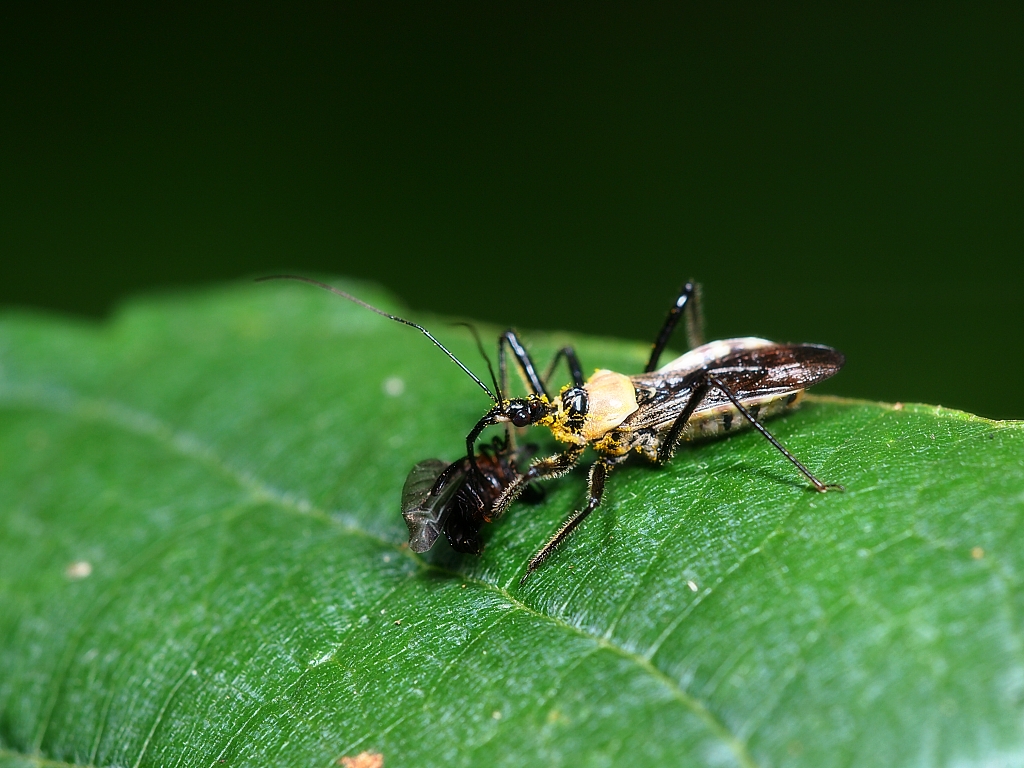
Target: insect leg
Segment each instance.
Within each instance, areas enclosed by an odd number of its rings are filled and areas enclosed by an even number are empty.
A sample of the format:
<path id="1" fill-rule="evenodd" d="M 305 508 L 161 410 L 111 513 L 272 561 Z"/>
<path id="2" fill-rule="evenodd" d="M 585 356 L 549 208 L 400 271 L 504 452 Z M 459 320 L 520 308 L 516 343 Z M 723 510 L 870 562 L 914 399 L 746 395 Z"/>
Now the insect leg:
<path id="1" fill-rule="evenodd" d="M 605 460 L 599 458 L 590 468 L 588 502 L 583 509 L 574 513 L 549 540 L 544 546 L 528 563 L 526 572 L 520 581 L 520 586 L 544 562 L 557 547 L 561 545 L 594 509 L 598 507 L 602 500 L 605 482 L 610 466 Z"/>
<path id="2" fill-rule="evenodd" d="M 725 394 L 737 409 L 750 423 L 804 475 L 811 481 L 817 491 L 822 492 L 829 490 L 845 490 L 843 486 L 838 484 L 827 484 L 820 481 L 762 425 L 750 414 L 731 390 L 719 379 L 713 375 L 709 375 L 707 381 Z"/>
<path id="3" fill-rule="evenodd" d="M 573 347 L 567 346 L 560 349 L 556 354 L 544 373 L 543 380 L 546 386 L 550 383 L 550 380 L 559 361 L 564 358 L 569 369 L 572 379 L 574 387 L 582 387 L 584 383 L 581 365 Z"/>
<path id="4" fill-rule="evenodd" d="M 481 475 L 476 459 L 475 448 L 476 441 L 485 428 L 501 422 L 498 418 L 501 414 L 500 406 L 495 406 L 479 420 L 467 436 L 466 441 L 467 456 L 473 471 Z M 454 462 L 441 473 L 435 481 L 430 493 L 436 495 L 449 481 L 452 475 L 460 472 L 460 462 Z"/>
<path id="5" fill-rule="evenodd" d="M 503 414 L 501 406 L 497 405 L 488 411 L 474 426 L 466 438 L 467 457 L 469 458 L 473 470 L 479 473 L 479 469 L 476 461 L 475 450 L 475 444 L 477 439 L 484 429 L 495 424 L 501 423 L 505 420 L 501 418 Z M 442 478 L 447 479 L 447 470 L 441 477 L 435 485 L 435 489 L 441 483 Z"/>
<path id="6" fill-rule="evenodd" d="M 493 506 L 493 518 L 500 517 L 507 509 L 521 494 L 530 483 L 541 480 L 554 479 L 567 473 L 575 466 L 583 452 L 583 446 L 578 446 L 560 454 L 556 454 L 534 462 L 528 470 L 513 480 L 505 489 L 495 502 Z"/>
<path id="7" fill-rule="evenodd" d="M 670 309 L 653 345 L 652 352 L 644 372 L 651 372 L 656 369 L 661 356 L 684 311 L 686 311 L 688 345 L 692 348 L 699 346 L 703 343 L 703 317 L 700 299 L 700 285 L 691 281 L 686 283 L 682 288 L 674 304 Z"/>
<path id="8" fill-rule="evenodd" d="M 508 389 L 508 376 L 505 356 L 502 347 L 502 337 L 499 336 L 498 348 L 499 376 L 496 386 L 499 405 L 507 395 Z M 506 446 L 514 455 L 518 449 L 515 430 L 511 423 L 508 421 L 505 425 Z M 474 467 L 476 463 L 474 459 Z"/>
<path id="9" fill-rule="evenodd" d="M 500 374 L 503 387 L 507 385 L 507 369 L 505 355 L 506 346 L 511 350 L 525 383 L 531 394 L 542 395 L 548 395 L 543 382 L 537 372 L 533 360 L 513 329 L 509 329 L 499 336 L 498 345 Z"/>
<path id="10" fill-rule="evenodd" d="M 670 459 L 674 452 L 680 436 L 689 419 L 709 391 L 710 385 L 707 380 L 703 380 L 695 386 L 685 406 L 662 441 L 658 450 L 658 463 L 664 463 Z"/>

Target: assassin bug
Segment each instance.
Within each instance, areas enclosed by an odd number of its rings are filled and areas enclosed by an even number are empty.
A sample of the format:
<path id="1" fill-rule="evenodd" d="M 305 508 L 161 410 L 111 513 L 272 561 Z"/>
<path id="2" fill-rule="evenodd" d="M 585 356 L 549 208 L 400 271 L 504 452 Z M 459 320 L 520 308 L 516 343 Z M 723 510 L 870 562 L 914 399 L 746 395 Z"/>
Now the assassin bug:
<path id="1" fill-rule="evenodd" d="M 840 352 L 825 346 L 809 344 L 780 344 L 751 336 L 701 344 L 700 289 L 692 282 L 684 285 L 660 329 L 644 372 L 631 376 L 599 368 L 586 382 L 573 347 L 559 349 L 543 379 L 514 329 L 499 336 L 498 355 L 501 386 L 492 374 L 496 395 L 423 327 L 382 311 L 331 286 L 298 276 L 275 276 L 260 279 L 292 279 L 317 285 L 393 320 L 419 329 L 486 392 L 495 404 L 467 434 L 465 458 L 442 469 L 439 463 L 409 475 L 403 512 L 425 505 L 416 525 L 410 524 L 410 546 L 415 533 L 424 533 L 420 545 L 433 543 L 441 519 L 467 499 L 483 521 L 497 519 L 530 483 L 560 477 L 575 467 L 588 444 L 598 455 L 589 472 L 587 504 L 568 519 L 528 564 L 523 583 L 601 502 L 608 473 L 634 451 L 659 464 L 670 460 L 680 442 L 729 433 L 746 425 L 754 427 L 810 481 L 816 491 L 843 490 L 841 485 L 822 483 L 761 424 L 761 420 L 797 406 L 807 388 L 836 374 L 846 361 Z M 476 441 L 487 427 L 499 424 L 547 427 L 558 441 L 569 444 L 567 450 L 533 462 L 525 472 L 518 472 L 504 447 L 476 454 Z M 658 363 L 678 323 L 685 314 L 691 350 L 658 369 Z M 526 397 L 504 398 L 509 350 L 530 393 Z M 573 381 L 553 397 L 546 384 L 557 363 L 564 359 Z M 425 493 L 426 479 L 437 471 L 436 479 Z M 471 534 L 476 545 L 478 526 Z"/>
<path id="2" fill-rule="evenodd" d="M 495 503 L 492 517 L 499 517 L 528 483 L 558 477 L 573 469 L 588 444 L 599 454 L 589 471 L 587 505 L 570 516 L 528 564 L 523 583 L 601 502 L 608 473 L 634 451 L 659 464 L 669 461 L 680 442 L 727 433 L 748 424 L 757 430 L 810 481 L 816 491 L 843 490 L 842 485 L 822 483 L 758 421 L 797 406 L 807 388 L 836 374 L 846 361 L 843 354 L 829 347 L 810 344 L 780 344 L 756 337 L 737 338 L 701 344 L 700 292 L 696 283 L 685 283 L 660 330 L 643 373 L 629 376 L 600 368 L 584 383 L 579 362 L 571 346 L 560 350 L 552 364 L 565 357 L 574 380 L 553 399 L 536 373 L 532 359 L 513 331 L 508 331 L 499 338 L 499 364 L 504 375 L 506 346 L 512 352 L 531 391 L 527 397 L 499 402 L 478 421 L 467 437 L 468 457 L 472 458 L 474 441 L 487 426 L 508 421 L 517 426 L 546 426 L 556 439 L 569 445 L 565 451 L 534 462 L 529 469 L 510 482 Z M 693 349 L 658 369 L 658 362 L 684 312 Z"/>

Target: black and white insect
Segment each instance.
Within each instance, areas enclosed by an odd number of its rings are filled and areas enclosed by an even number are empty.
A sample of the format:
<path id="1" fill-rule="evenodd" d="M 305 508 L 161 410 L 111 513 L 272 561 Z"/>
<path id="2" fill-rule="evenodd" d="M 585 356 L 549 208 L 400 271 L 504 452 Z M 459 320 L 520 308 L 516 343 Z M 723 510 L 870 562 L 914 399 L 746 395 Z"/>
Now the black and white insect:
<path id="1" fill-rule="evenodd" d="M 684 285 L 660 329 L 644 372 L 631 376 L 600 368 L 586 381 L 573 347 L 559 349 L 543 378 L 518 334 L 511 329 L 498 336 L 499 381 L 492 373 L 495 394 L 423 327 L 377 309 L 331 286 L 297 276 L 274 276 L 308 282 L 334 292 L 395 321 L 415 327 L 437 345 L 490 396 L 494 404 L 467 434 L 465 458 L 450 465 L 420 463 L 408 476 L 402 507 L 410 530 L 410 546 L 424 552 L 443 529 L 452 540 L 448 520 L 480 520 L 466 528 L 466 551 L 479 551 L 479 524 L 499 518 L 530 484 L 563 476 L 577 464 L 588 445 L 598 454 L 589 471 L 587 504 L 571 515 L 528 564 L 522 582 L 601 504 L 608 473 L 634 453 L 659 464 L 669 460 L 681 442 L 728 434 L 748 426 L 757 430 L 810 481 L 815 491 L 842 490 L 842 486 L 821 482 L 761 424 L 762 420 L 796 407 L 809 387 L 836 374 L 846 361 L 841 353 L 829 347 L 812 344 L 780 344 L 752 336 L 703 343 L 699 287 L 691 282 Z M 567 449 L 533 462 L 524 472 L 517 469 L 509 441 L 477 454 L 476 442 L 485 429 L 497 424 L 546 427 Z M 659 368 L 658 363 L 680 319 L 685 316 L 691 350 Z M 507 355 L 509 351 L 529 392 L 525 397 L 507 398 Z M 559 361 L 565 360 L 573 382 L 554 395 L 548 384 Z"/>

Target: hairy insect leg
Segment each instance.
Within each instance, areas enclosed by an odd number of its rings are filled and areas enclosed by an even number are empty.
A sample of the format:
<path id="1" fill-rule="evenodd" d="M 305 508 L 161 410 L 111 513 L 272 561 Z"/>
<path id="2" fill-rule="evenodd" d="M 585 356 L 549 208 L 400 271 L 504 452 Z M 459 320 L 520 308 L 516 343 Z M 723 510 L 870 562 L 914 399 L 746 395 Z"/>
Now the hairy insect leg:
<path id="1" fill-rule="evenodd" d="M 557 478 L 567 473 L 575 466 L 583 452 L 583 446 L 559 453 L 534 462 L 529 469 L 514 480 L 509 484 L 495 502 L 493 506 L 493 518 L 500 517 L 507 509 L 522 493 L 530 483 L 537 481 Z"/>
<path id="2" fill-rule="evenodd" d="M 762 425 L 754 418 L 730 389 L 717 377 L 709 375 L 708 382 L 723 392 L 737 409 L 751 424 L 756 429 L 778 450 L 805 476 L 811 481 L 817 491 L 824 492 L 831 490 L 845 491 L 844 486 L 837 484 L 828 484 L 820 481 Z"/>
<path id="3" fill-rule="evenodd" d="M 545 386 L 549 385 L 553 374 L 559 361 L 564 358 L 570 373 L 573 382 L 573 386 L 581 388 L 584 384 L 584 379 L 580 362 L 573 347 L 571 346 L 565 346 L 558 351 L 547 368 L 544 374 L 543 379 Z"/>
<path id="4" fill-rule="evenodd" d="M 701 304 L 701 292 L 700 285 L 691 281 L 683 286 L 674 304 L 670 309 L 652 347 L 652 352 L 644 372 L 651 372 L 656 369 L 661 355 L 666 347 L 681 317 L 685 311 L 688 344 L 691 349 L 703 344 L 703 316 Z"/>
<path id="5" fill-rule="evenodd" d="M 509 329 L 500 335 L 498 341 L 499 373 L 504 396 L 507 397 L 507 374 L 506 347 L 512 352 L 525 385 L 531 394 L 548 396 L 548 393 L 532 359 L 529 353 L 519 338 L 514 329 Z"/>
<path id="6" fill-rule="evenodd" d="M 589 477 L 588 503 L 583 509 L 576 512 L 565 521 L 561 527 L 544 546 L 528 563 L 526 572 L 520 580 L 520 586 L 548 558 L 555 549 L 563 543 L 591 512 L 599 506 L 603 496 L 605 481 L 611 465 L 603 459 L 598 459 L 591 467 Z"/>

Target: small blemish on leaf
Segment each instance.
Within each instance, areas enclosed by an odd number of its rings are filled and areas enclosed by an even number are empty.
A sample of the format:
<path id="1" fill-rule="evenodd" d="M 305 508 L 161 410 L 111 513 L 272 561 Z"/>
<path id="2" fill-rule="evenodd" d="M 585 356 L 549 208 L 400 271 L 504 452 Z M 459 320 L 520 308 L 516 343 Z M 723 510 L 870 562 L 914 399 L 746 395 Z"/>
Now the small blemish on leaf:
<path id="1" fill-rule="evenodd" d="M 502 718 L 502 714 L 500 710 L 496 710 L 492 712 L 492 718 L 495 720 L 499 720 Z"/>
<path id="2" fill-rule="evenodd" d="M 321 665 L 330 661 L 333 656 L 333 652 L 329 651 L 320 657 L 309 661 L 309 666 L 313 667 L 317 667 Z"/>
<path id="3" fill-rule="evenodd" d="M 365 751 L 353 757 L 343 756 L 337 760 L 337 764 L 345 768 L 383 768 L 384 760 L 382 753 L 369 752 Z"/>
<path id="4" fill-rule="evenodd" d="M 903 403 L 899 402 L 896 402 L 893 406 L 893 410 L 898 411 L 902 411 L 904 407 Z"/>
<path id="5" fill-rule="evenodd" d="M 76 580 L 80 580 L 86 578 L 92 574 L 92 567 L 90 563 L 86 561 L 77 561 L 67 566 L 65 570 L 65 574 L 69 579 Z"/>
<path id="6" fill-rule="evenodd" d="M 399 397 L 405 392 L 405 381 L 399 377 L 393 376 L 385 379 L 382 385 L 382 388 L 385 394 L 392 397 Z"/>
<path id="7" fill-rule="evenodd" d="M 971 557 L 976 560 L 980 560 L 984 557 L 985 553 L 983 548 L 979 546 L 976 546 L 971 549 Z"/>

